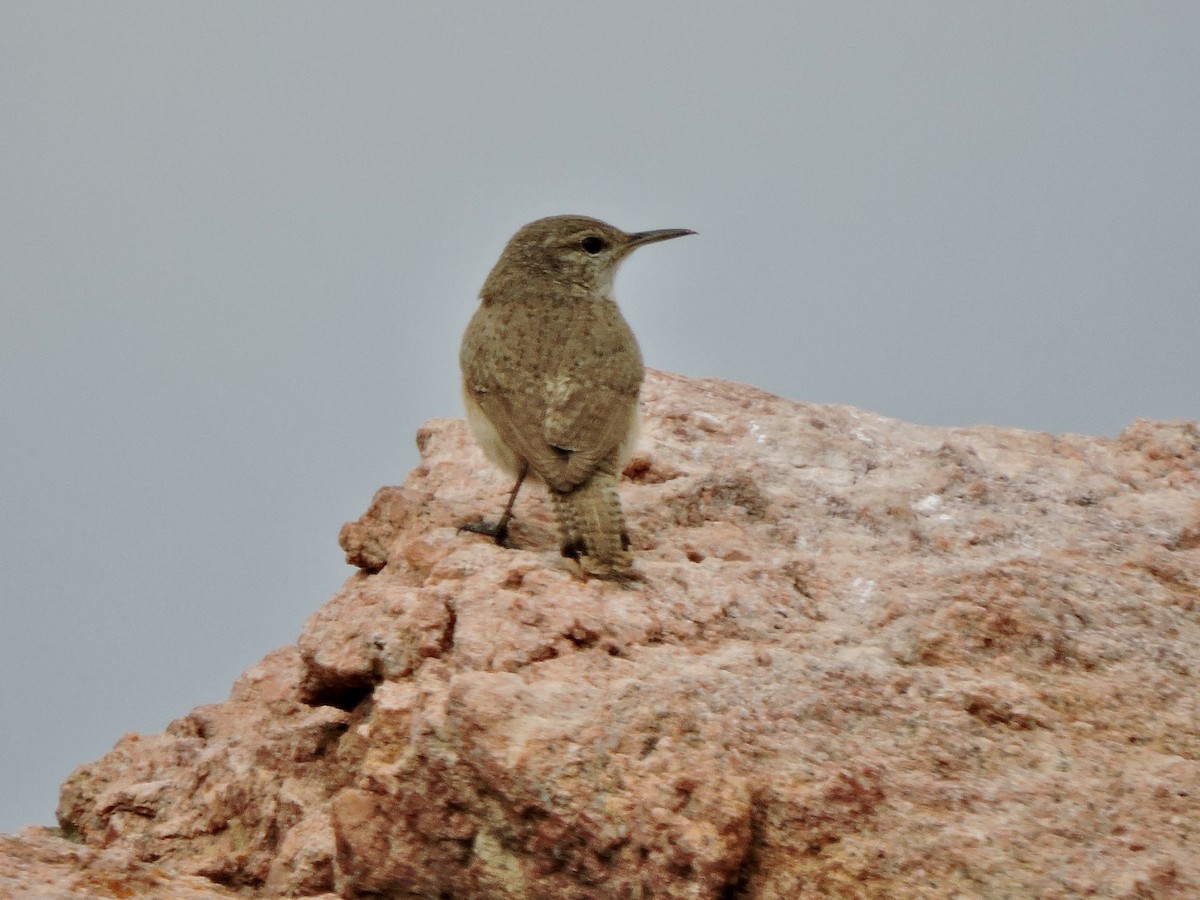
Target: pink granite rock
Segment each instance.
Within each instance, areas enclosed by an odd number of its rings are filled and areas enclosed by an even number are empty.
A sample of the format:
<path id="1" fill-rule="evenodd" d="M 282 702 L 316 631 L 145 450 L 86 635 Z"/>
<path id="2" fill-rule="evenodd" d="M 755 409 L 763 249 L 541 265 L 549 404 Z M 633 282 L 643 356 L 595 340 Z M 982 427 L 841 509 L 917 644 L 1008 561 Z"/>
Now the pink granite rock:
<path id="1" fill-rule="evenodd" d="M 238 894 L 221 888 L 208 879 L 192 876 L 179 876 L 152 864 L 138 862 L 128 850 L 117 849 L 101 851 L 66 840 L 51 829 L 29 826 L 14 836 L 0 835 L 0 896 L 7 900 L 70 900 L 74 898 L 130 898 L 186 900 L 236 900 Z"/>
<path id="2" fill-rule="evenodd" d="M 105 758 L 77 769 L 63 787 L 59 821 L 99 857 L 116 854 L 250 896 L 402 896 L 467 898 L 1200 897 L 1200 431 L 1194 422 L 1137 422 L 1115 440 L 985 428 L 924 428 L 852 409 L 791 402 L 741 385 L 651 372 L 644 394 L 647 427 L 621 490 L 642 585 L 580 581 L 557 551 L 553 515 L 538 487 L 521 495 L 507 550 L 456 526 L 500 511 L 509 485 L 486 464 L 458 419 L 431 422 L 417 435 L 423 461 L 402 486 L 381 489 L 366 516 L 342 529 L 342 546 L 360 571 L 306 624 L 297 646 L 273 653 L 239 679 L 228 702 L 198 709 L 155 736 L 128 735 Z"/>

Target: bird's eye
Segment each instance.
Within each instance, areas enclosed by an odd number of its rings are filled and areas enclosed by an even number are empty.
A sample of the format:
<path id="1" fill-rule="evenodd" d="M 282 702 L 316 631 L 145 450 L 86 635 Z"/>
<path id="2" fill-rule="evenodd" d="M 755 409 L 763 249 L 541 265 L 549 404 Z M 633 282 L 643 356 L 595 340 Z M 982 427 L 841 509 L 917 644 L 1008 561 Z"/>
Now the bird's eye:
<path id="1" fill-rule="evenodd" d="M 605 241 L 601 238 L 596 236 L 589 236 L 582 239 L 581 244 L 582 249 L 588 253 L 594 255 L 602 251 L 607 245 Z"/>

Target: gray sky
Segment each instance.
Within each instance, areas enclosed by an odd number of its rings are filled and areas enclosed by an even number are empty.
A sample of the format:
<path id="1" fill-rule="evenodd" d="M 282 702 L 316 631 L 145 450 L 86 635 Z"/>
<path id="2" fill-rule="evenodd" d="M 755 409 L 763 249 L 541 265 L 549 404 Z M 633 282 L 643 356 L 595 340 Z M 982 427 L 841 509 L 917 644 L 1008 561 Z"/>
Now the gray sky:
<path id="1" fill-rule="evenodd" d="M 616 289 L 650 366 L 748 382 L 795 399 L 844 403 L 927 424 L 992 424 L 1113 435 L 1136 417 L 1200 417 L 1200 20 L 1195 2 L 819 3 L 78 3 L 2 1 L 0 19 L 0 832 L 52 818 L 59 784 L 76 764 L 99 757 L 124 731 L 157 731 L 198 704 L 223 699 L 237 673 L 288 641 L 349 573 L 335 540 L 341 523 L 362 513 L 378 485 L 399 483 L 415 462 L 414 431 L 425 418 L 459 416 L 456 349 L 479 287 L 507 237 L 522 223 L 547 214 L 584 212 L 630 230 L 688 226 L 701 235 L 642 251 L 625 266 Z"/>

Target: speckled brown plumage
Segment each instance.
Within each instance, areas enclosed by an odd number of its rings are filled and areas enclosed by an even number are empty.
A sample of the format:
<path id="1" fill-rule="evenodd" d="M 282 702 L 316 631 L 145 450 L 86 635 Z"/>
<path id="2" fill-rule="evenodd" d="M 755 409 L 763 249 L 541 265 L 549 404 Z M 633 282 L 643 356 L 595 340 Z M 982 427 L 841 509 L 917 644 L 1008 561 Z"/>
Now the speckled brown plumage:
<path id="1" fill-rule="evenodd" d="M 523 479 L 531 472 L 548 486 L 558 518 L 564 555 L 576 558 L 585 574 L 618 579 L 632 577 L 632 562 L 617 490 L 618 476 L 636 438 L 639 394 L 644 371 L 638 343 L 612 297 L 613 277 L 621 261 L 638 246 L 693 233 L 679 228 L 629 234 L 598 220 L 580 216 L 555 216 L 527 224 L 512 237 L 482 288 L 479 306 L 464 335 L 460 356 L 468 421 L 490 459 L 517 479 L 508 506 L 495 526 L 471 525 L 469 530 L 492 534 L 503 543 L 512 506 Z"/>

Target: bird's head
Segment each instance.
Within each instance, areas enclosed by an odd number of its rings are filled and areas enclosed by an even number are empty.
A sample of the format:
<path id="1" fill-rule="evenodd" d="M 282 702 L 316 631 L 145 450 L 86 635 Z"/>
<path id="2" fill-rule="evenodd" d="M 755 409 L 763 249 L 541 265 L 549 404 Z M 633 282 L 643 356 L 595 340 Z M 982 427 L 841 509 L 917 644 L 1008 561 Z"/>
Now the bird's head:
<path id="1" fill-rule="evenodd" d="M 498 296 L 498 292 L 544 287 L 555 291 L 565 299 L 572 295 L 611 296 L 613 279 L 621 261 L 637 248 L 649 244 L 696 233 L 687 229 L 665 229 L 628 233 L 597 219 L 575 215 L 563 215 L 539 219 L 522 227 L 509 241 L 483 287 L 484 299 Z"/>

